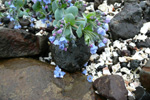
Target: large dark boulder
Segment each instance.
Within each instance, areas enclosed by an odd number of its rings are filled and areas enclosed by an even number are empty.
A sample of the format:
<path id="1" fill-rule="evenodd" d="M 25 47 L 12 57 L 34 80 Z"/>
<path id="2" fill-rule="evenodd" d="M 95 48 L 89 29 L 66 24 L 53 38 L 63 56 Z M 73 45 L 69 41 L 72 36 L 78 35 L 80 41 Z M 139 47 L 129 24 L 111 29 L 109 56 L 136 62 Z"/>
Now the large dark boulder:
<path id="1" fill-rule="evenodd" d="M 52 44 L 50 47 L 50 49 L 52 53 L 52 57 L 55 63 L 60 67 L 65 70 L 69 72 L 74 72 L 81 69 L 84 64 L 89 60 L 91 54 L 90 53 L 90 48 L 85 44 L 84 39 L 85 38 L 80 38 L 79 40 L 78 38 L 75 44 L 77 45 L 75 46 L 71 44 L 69 46 L 68 50 L 66 51 L 59 49 L 59 47 L 55 45 Z"/>
<path id="2" fill-rule="evenodd" d="M 44 37 L 38 37 L 34 35 L 23 30 L 19 30 L 4 28 L 0 28 L 0 58 L 18 57 L 27 56 L 32 56 L 39 55 L 48 51 L 48 42 L 47 44 L 48 38 L 43 36 Z"/>
<path id="3" fill-rule="evenodd" d="M 116 15 L 115 16 L 110 22 L 110 30 L 112 34 L 113 40 L 119 39 L 120 38 L 125 39 L 132 38 L 136 35 L 139 34 L 141 28 L 143 24 L 142 15 L 142 10 L 140 6 L 137 2 L 130 0 L 132 1 L 128 0 L 130 1 L 126 1 L 124 7 L 121 12 Z"/>
<path id="4" fill-rule="evenodd" d="M 46 63 L 41 62 L 36 60 L 30 59 L 20 58 L 16 58 L 18 59 L 12 59 L 8 60 L 0 61 L 0 100 L 101 100 L 98 95 L 95 94 L 93 89 L 92 88 L 92 84 L 88 82 L 86 76 L 80 73 L 71 74 L 67 73 L 64 77 L 63 79 L 54 78 L 54 73 L 53 75 L 54 67 Z"/>
<path id="5" fill-rule="evenodd" d="M 124 81 L 122 77 L 118 75 L 106 75 L 108 76 L 104 76 L 99 78 L 95 80 L 93 85 L 96 90 L 97 90 L 99 94 L 105 97 L 110 100 L 127 100 L 128 91 L 126 89 Z"/>

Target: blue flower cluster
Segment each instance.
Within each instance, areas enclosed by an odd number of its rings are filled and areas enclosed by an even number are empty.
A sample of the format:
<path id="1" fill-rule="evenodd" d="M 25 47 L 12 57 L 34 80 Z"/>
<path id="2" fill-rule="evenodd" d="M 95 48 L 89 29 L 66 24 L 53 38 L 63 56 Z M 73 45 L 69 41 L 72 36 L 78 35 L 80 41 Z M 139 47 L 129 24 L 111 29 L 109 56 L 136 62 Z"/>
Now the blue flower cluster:
<path id="1" fill-rule="evenodd" d="M 57 67 L 56 65 L 54 72 L 54 77 L 57 78 L 63 78 L 66 73 L 62 71 L 61 70 L 58 65 Z"/>
<path id="2" fill-rule="evenodd" d="M 51 2 L 51 0 L 43 0 L 44 3 L 46 4 L 50 4 Z M 41 2 L 42 0 L 32 0 L 32 2 L 36 3 L 37 1 Z"/>
<path id="3" fill-rule="evenodd" d="M 57 39 L 56 38 L 54 34 L 53 36 L 51 36 L 49 37 L 49 41 L 55 45 L 59 45 L 59 49 L 67 51 L 66 44 L 67 46 L 68 41 L 63 35 L 59 40 Z M 58 34 L 59 34 L 59 33 L 58 32 Z"/>
<path id="4" fill-rule="evenodd" d="M 96 47 L 93 43 L 90 47 L 91 47 L 90 50 L 91 54 L 95 54 L 97 51 L 98 47 L 99 47 L 100 49 L 100 47 L 104 47 L 108 40 L 104 37 L 106 35 L 106 31 L 110 30 L 109 29 L 109 27 L 108 23 L 110 22 L 110 18 L 109 17 L 105 17 L 107 18 L 103 21 L 106 22 L 102 25 L 99 21 L 98 23 L 98 19 L 96 19 L 97 24 L 99 27 L 97 29 L 97 34 L 98 32 L 99 36 L 100 34 L 103 39 L 101 42 L 100 40 L 97 48 L 97 45 Z M 100 25 L 101 25 L 101 26 L 100 27 Z"/>

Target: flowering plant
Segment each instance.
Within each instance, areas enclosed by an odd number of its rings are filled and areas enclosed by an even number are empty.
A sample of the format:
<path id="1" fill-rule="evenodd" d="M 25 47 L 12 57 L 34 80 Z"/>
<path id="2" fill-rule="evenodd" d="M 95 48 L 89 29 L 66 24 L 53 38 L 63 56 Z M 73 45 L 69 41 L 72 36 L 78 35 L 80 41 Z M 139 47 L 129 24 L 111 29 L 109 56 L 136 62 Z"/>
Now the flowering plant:
<path id="1" fill-rule="evenodd" d="M 107 29 L 108 31 L 108 25 L 109 19 L 105 17 L 103 13 L 99 11 L 93 12 L 86 14 L 83 13 L 81 17 L 79 14 L 79 6 L 75 5 L 65 8 L 67 9 L 61 8 L 57 8 L 54 13 L 55 19 L 53 22 L 53 25 L 55 28 L 52 33 L 52 36 L 49 37 L 50 42 L 54 44 L 55 45 L 59 45 L 59 47 L 62 51 L 63 50 L 67 51 L 68 46 L 69 48 L 69 43 L 73 44 L 75 47 L 75 43 L 76 39 L 83 37 L 84 37 L 85 43 L 91 47 L 91 54 L 97 53 L 96 52 L 98 48 L 95 44 L 97 41 L 99 47 L 103 47 L 107 41 L 108 40 L 104 37 L 106 34 Z M 81 1 L 77 2 L 83 5 L 84 5 Z"/>

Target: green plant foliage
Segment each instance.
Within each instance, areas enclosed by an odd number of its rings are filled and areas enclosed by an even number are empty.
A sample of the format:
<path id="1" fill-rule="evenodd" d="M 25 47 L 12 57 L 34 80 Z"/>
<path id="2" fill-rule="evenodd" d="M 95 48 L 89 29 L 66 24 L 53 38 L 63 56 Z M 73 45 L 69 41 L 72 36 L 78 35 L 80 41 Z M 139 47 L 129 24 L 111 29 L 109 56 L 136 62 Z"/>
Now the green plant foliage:
<path id="1" fill-rule="evenodd" d="M 75 23 L 75 18 L 73 14 L 71 13 L 67 14 L 66 14 L 64 19 L 66 23 L 70 23 L 72 25 L 76 24 Z"/>
<path id="2" fill-rule="evenodd" d="M 66 13 L 71 13 L 75 16 L 79 15 L 78 14 L 78 8 L 76 6 L 72 6 L 66 9 Z"/>

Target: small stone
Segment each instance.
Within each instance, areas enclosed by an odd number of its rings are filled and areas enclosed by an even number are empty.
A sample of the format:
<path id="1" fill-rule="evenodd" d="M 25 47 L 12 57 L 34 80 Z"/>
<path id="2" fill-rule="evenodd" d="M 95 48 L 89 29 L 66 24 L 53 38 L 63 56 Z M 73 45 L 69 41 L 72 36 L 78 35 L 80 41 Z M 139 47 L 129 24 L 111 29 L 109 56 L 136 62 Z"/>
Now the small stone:
<path id="1" fill-rule="evenodd" d="M 138 60 L 131 60 L 130 64 L 130 68 L 133 70 L 138 69 L 136 68 L 140 67 L 140 61 Z"/>
<path id="2" fill-rule="evenodd" d="M 128 63 L 129 62 L 120 62 L 121 67 L 127 67 Z"/>
<path id="3" fill-rule="evenodd" d="M 95 60 L 93 59 L 98 59 L 99 57 L 99 55 L 97 54 L 93 54 L 92 56 L 91 54 L 90 60 L 93 61 Z"/>
<path id="4" fill-rule="evenodd" d="M 103 74 L 106 75 L 111 75 L 111 74 L 108 67 L 104 67 L 106 68 L 103 68 Z"/>
<path id="5" fill-rule="evenodd" d="M 50 64 L 55 66 L 56 65 L 55 62 L 50 62 L 52 63 Z"/>
<path id="6" fill-rule="evenodd" d="M 131 54 L 129 50 L 122 50 L 121 53 L 122 56 L 131 56 Z"/>
<path id="7" fill-rule="evenodd" d="M 99 94 L 107 98 L 107 99 L 114 100 L 127 100 L 127 97 L 128 91 L 126 90 L 124 81 L 122 77 L 118 75 L 107 75 L 102 77 L 101 77 L 95 80 L 93 84 L 94 88 L 98 91 Z"/>
<path id="8" fill-rule="evenodd" d="M 130 74 L 130 70 L 125 67 L 121 68 L 122 69 L 119 71 L 124 72 L 127 74 Z"/>
<path id="9" fill-rule="evenodd" d="M 126 58 L 124 57 L 119 57 L 119 61 L 122 62 L 127 62 Z"/>

